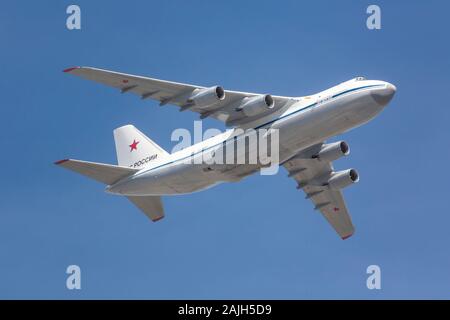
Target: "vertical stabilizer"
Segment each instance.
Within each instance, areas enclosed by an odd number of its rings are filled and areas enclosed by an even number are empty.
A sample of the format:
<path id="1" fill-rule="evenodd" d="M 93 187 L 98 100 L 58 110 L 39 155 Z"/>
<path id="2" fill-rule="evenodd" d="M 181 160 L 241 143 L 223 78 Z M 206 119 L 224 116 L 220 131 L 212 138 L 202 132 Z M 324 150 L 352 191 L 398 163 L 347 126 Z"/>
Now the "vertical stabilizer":
<path id="1" fill-rule="evenodd" d="M 125 125 L 114 130 L 114 135 L 118 164 L 121 166 L 136 168 L 142 168 L 153 163 L 169 156 L 167 152 L 145 135 L 132 125 Z"/>

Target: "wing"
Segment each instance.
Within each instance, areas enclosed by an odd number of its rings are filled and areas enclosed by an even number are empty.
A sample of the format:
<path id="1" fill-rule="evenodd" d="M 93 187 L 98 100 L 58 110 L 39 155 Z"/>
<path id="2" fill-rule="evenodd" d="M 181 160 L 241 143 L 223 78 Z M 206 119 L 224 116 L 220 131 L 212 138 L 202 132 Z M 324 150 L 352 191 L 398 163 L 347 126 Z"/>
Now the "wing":
<path id="1" fill-rule="evenodd" d="M 333 166 L 331 162 L 326 161 L 310 157 L 319 151 L 322 144 L 318 144 L 300 153 L 283 164 L 289 173 L 289 177 L 293 177 L 298 183 L 297 189 L 303 189 L 306 195 L 306 199 L 311 199 L 315 206 L 314 210 L 319 210 L 339 235 L 344 240 L 352 236 L 354 232 L 354 228 L 341 190 L 335 190 L 323 185 L 322 181 L 333 172 Z"/>
<path id="2" fill-rule="evenodd" d="M 237 126 L 246 124 L 275 113 L 278 111 L 280 113 L 291 105 L 296 102 L 295 98 L 276 96 L 271 96 L 273 99 L 273 107 L 255 115 L 247 115 L 236 108 L 243 103 L 244 99 L 254 98 L 260 94 L 224 90 L 224 98 L 209 104 L 203 104 L 193 103 L 191 98 L 202 90 L 209 89 L 204 87 L 162 80 L 88 67 L 75 67 L 64 70 L 65 72 L 118 89 L 123 93 L 129 92 L 138 95 L 143 99 L 149 99 L 158 100 L 161 106 L 168 104 L 173 104 L 179 106 L 181 111 L 188 110 L 199 113 L 201 118 L 211 117 L 219 120 L 223 122 L 228 126 Z"/>

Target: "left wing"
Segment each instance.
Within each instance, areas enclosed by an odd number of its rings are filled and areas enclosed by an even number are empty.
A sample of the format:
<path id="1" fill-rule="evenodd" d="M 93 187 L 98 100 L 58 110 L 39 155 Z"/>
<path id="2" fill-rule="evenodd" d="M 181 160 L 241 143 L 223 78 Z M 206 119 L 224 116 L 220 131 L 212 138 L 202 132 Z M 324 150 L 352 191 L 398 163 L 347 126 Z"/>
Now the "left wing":
<path id="1" fill-rule="evenodd" d="M 89 67 L 75 67 L 64 70 L 65 72 L 119 89 L 122 93 L 129 92 L 138 95 L 143 99 L 151 99 L 158 100 L 161 106 L 168 104 L 173 104 L 179 106 L 181 111 L 188 110 L 196 112 L 200 114 L 200 118 L 213 117 L 223 122 L 228 126 L 236 126 L 251 122 L 260 118 L 264 117 L 288 107 L 297 101 L 293 98 L 224 90 L 219 86 L 207 88 L 199 86 L 156 79 L 111 71 Z M 248 107 L 248 102 L 255 102 L 259 103 L 259 109 L 255 107 L 255 103 L 253 103 L 252 108 Z M 247 107 L 244 111 L 242 107 L 247 103 Z"/>
<path id="2" fill-rule="evenodd" d="M 351 219 L 340 188 L 334 188 L 334 181 L 330 184 L 330 178 L 339 176 L 342 181 L 347 177 L 346 174 L 352 170 L 349 170 L 336 173 L 333 168 L 332 162 L 322 158 L 317 155 L 328 146 L 334 145 L 339 147 L 338 143 L 328 145 L 324 144 L 315 145 L 300 153 L 282 164 L 289 171 L 289 177 L 293 177 L 298 183 L 297 189 L 304 189 L 307 199 L 311 199 L 315 206 L 314 210 L 319 210 L 342 239 L 346 239 L 353 235 L 354 229 Z M 352 169 L 357 176 L 347 181 L 356 183 L 358 178 L 356 172 Z M 335 153 L 336 158 L 338 154 L 338 149 L 334 147 Z M 348 154 L 348 146 L 347 149 L 342 155 Z M 333 158 L 327 154 L 328 158 Z"/>

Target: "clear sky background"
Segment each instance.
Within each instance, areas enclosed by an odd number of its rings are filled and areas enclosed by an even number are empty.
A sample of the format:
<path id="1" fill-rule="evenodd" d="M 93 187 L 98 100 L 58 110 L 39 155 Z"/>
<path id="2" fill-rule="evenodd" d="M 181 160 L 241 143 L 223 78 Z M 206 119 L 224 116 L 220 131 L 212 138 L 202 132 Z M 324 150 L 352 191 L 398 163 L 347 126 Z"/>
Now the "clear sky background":
<path id="1" fill-rule="evenodd" d="M 443 1 L 121 1 L 75 1 L 82 9 L 82 30 L 66 30 L 66 8 L 72 1 L 8 1 L 1 4 L 0 17 L 1 166 L 0 189 L 0 298 L 193 298 L 265 298 L 269 299 L 332 298 L 450 298 L 450 227 L 449 190 L 450 137 L 448 92 L 450 85 L 449 2 Z M 340 137 L 350 143 L 352 155 L 336 162 L 337 169 L 358 168 L 362 181 L 344 191 L 357 230 L 353 237 L 343 242 L 298 190 L 283 168 L 277 176 L 254 175 L 236 184 L 223 184 L 201 193 L 165 198 L 166 218 L 154 224 L 125 199 L 105 194 L 102 185 L 53 165 L 53 161 L 68 157 L 116 164 L 112 129 L 130 122 L 169 151 L 176 144 L 169 139 L 174 128 L 193 129 L 194 113 L 180 113 L 174 106 L 161 106 L 60 72 L 78 64 L 200 85 L 221 85 L 228 89 L 293 96 L 312 94 L 359 75 L 395 83 L 399 91 L 388 107 L 373 121 Z M 382 30 L 371 31 L 366 28 L 367 5 L 378 4 L 382 11 Z M 67 265 L 78 264 L 82 272 L 82 290 L 66 290 Z M 382 274 L 382 290 L 366 289 L 366 267 L 379 264 Z M 223 129 L 222 123 L 208 118 L 203 125 Z"/>

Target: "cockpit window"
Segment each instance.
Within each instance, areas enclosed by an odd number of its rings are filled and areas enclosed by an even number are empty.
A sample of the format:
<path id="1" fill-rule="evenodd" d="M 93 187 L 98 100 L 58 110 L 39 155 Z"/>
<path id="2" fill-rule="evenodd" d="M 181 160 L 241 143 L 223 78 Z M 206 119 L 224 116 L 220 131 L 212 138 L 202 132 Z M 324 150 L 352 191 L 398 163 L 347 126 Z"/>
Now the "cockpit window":
<path id="1" fill-rule="evenodd" d="M 361 81 L 366 80 L 366 78 L 361 76 L 356 77 L 354 80 L 357 81 Z"/>

